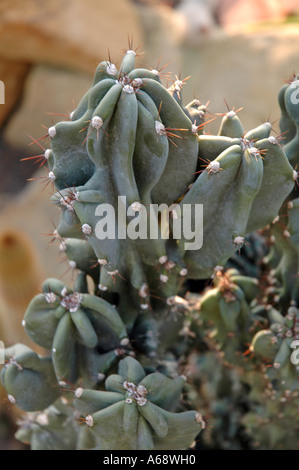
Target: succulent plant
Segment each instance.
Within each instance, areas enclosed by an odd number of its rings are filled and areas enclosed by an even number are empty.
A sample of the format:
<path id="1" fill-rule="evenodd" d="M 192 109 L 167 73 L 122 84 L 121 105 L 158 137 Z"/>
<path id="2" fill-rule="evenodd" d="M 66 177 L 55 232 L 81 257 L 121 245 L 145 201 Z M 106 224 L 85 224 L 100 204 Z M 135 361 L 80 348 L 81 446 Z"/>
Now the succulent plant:
<path id="1" fill-rule="evenodd" d="M 135 68 L 137 51 L 129 47 L 119 68 L 109 60 L 98 64 L 92 84 L 68 120 L 54 124 L 43 138 L 51 142 L 43 157 L 48 166 L 47 184 L 56 185 L 52 200 L 61 210 L 60 224 L 52 234 L 77 276 L 72 288 L 55 279 L 45 280 L 41 293 L 32 300 L 24 316 L 23 325 L 29 337 L 48 352 L 44 357 L 19 344 L 7 351 L 1 378 L 12 402 L 28 413 L 20 425 L 17 437 L 35 449 L 187 449 L 196 439 L 203 443 L 212 437 L 214 445 L 227 448 L 245 448 L 240 434 L 255 432 L 254 418 L 259 412 L 256 396 L 265 414 L 275 413 L 276 407 L 264 406 L 261 383 L 271 384 L 280 400 L 288 390 L 297 390 L 297 368 L 290 362 L 291 340 L 295 338 L 298 300 L 298 199 L 292 196 L 297 173 L 293 166 L 297 161 L 297 109 L 291 102 L 292 83 L 283 88 L 279 96 L 283 114 L 281 122 L 282 132 L 289 130 L 287 146 L 282 145 L 282 137 L 271 136 L 272 126 L 268 121 L 249 131 L 244 130 L 237 110 L 229 110 L 222 115 L 218 136 L 204 133 L 208 109 L 195 98 L 184 108 L 181 89 L 187 82 L 176 77 L 169 89 L 163 85 L 161 70 Z M 210 398 L 216 402 L 207 407 L 196 386 L 200 383 L 201 370 L 219 360 L 216 377 L 206 372 L 206 389 L 214 388 Z M 201 434 L 206 425 L 197 409 L 202 406 L 214 414 L 215 431 Z M 199 292 L 188 293 L 189 280 L 210 284 Z M 268 431 L 259 440 L 261 446 L 276 445 L 278 439 L 268 439 Z M 280 217 L 287 219 L 284 231 L 277 223 Z"/>

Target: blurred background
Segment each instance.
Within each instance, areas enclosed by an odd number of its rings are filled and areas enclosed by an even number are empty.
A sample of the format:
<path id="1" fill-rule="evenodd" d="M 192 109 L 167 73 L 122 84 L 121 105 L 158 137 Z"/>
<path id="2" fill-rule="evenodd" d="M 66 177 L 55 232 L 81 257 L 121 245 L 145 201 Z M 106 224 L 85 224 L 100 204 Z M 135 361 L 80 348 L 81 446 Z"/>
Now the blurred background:
<path id="1" fill-rule="evenodd" d="M 128 49 L 128 35 L 133 37 L 135 47 L 140 46 L 144 54 L 139 59 L 138 65 L 159 69 L 167 64 L 166 71 L 183 78 L 191 76 L 183 90 L 185 104 L 195 97 L 204 104 L 209 102 L 210 114 L 226 112 L 225 100 L 231 108 L 244 108 L 240 114 L 245 130 L 255 127 L 264 119 L 277 120 L 280 116 L 277 95 L 283 81 L 299 68 L 299 0 L 112 0 L 0 0 L 0 79 L 5 85 L 5 104 L 0 103 L 0 339 L 8 346 L 16 342 L 23 342 L 32 346 L 24 333 L 21 322 L 30 299 L 40 291 L 42 281 L 49 276 L 58 277 L 71 284 L 73 274 L 63 256 L 59 254 L 59 247 L 50 243 L 59 215 L 49 200 L 53 187 L 43 184 L 46 168 L 39 168 L 35 160 L 20 161 L 21 159 L 43 154 L 42 141 L 34 142 L 54 123 L 67 118 L 91 84 L 92 77 L 98 62 L 108 59 L 108 53 L 115 64 L 120 65 L 123 49 Z M 0 389 L 0 448 L 20 448 L 12 437 L 14 428 L 11 423 L 18 413 L 6 403 L 4 392 Z M 217 132 L 219 124 L 218 119 L 208 126 L 207 132 Z"/>

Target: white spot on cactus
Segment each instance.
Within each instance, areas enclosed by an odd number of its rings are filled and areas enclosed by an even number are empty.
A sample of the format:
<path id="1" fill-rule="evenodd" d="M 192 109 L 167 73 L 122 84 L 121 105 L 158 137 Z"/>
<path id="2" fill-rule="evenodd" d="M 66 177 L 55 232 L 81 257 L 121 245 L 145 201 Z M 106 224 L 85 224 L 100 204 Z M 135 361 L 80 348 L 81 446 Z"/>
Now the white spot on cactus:
<path id="1" fill-rule="evenodd" d="M 147 403 L 147 399 L 145 398 L 148 392 L 145 386 L 141 385 L 143 384 L 137 386 L 133 383 L 132 382 L 124 381 L 123 385 L 124 389 L 128 392 L 128 396 L 127 400 L 135 400 L 136 402 L 139 406 L 143 406 Z"/>
<path id="2" fill-rule="evenodd" d="M 65 296 L 60 302 L 60 304 L 70 312 L 77 312 L 77 311 L 80 306 L 83 299 L 83 295 L 78 292 L 73 293 Z"/>
<path id="3" fill-rule="evenodd" d="M 140 308 L 143 310 L 145 310 L 149 308 L 149 305 L 146 303 L 142 304 L 141 303 Z"/>
<path id="4" fill-rule="evenodd" d="M 91 121 L 91 126 L 95 129 L 100 129 L 103 125 L 103 120 L 102 118 L 98 116 L 94 116 Z"/>
<path id="5" fill-rule="evenodd" d="M 88 427 L 92 427 L 94 425 L 94 421 L 92 415 L 87 415 L 85 418 L 85 423 L 86 423 Z"/>
<path id="6" fill-rule="evenodd" d="M 57 179 L 56 178 L 55 174 L 51 171 L 48 173 L 48 177 L 51 182 L 53 182 Z"/>
<path id="7" fill-rule="evenodd" d="M 221 275 L 223 273 L 224 267 L 219 265 L 216 265 L 214 269 L 214 275 L 217 276 Z"/>
<path id="8" fill-rule="evenodd" d="M 47 414 L 45 413 L 39 413 L 37 417 L 36 416 L 36 421 L 39 425 L 43 426 L 47 426 L 49 423 L 49 419 Z"/>
<path id="9" fill-rule="evenodd" d="M 117 357 L 121 357 L 125 356 L 126 352 L 123 348 L 118 348 L 114 350 L 114 352 Z"/>
<path id="10" fill-rule="evenodd" d="M 283 232 L 283 236 L 286 238 L 290 238 L 291 236 L 290 232 L 288 230 L 284 230 Z"/>
<path id="11" fill-rule="evenodd" d="M 279 363 L 274 363 L 273 366 L 275 369 L 280 369 L 281 368 L 281 364 Z"/>
<path id="12" fill-rule="evenodd" d="M 117 68 L 115 64 L 109 63 L 106 68 L 106 73 L 109 75 L 115 76 L 117 73 Z"/>
<path id="13" fill-rule="evenodd" d="M 135 202 L 133 202 L 129 207 L 129 209 L 131 209 L 135 212 L 145 213 L 146 211 L 145 207 L 144 206 L 144 205 L 137 201 Z"/>
<path id="14" fill-rule="evenodd" d="M 173 84 L 172 88 L 176 91 L 179 92 L 184 84 L 184 82 L 180 80 L 176 80 Z"/>
<path id="15" fill-rule="evenodd" d="M 97 375 L 97 379 L 99 383 L 100 382 L 104 380 L 106 376 L 104 376 L 106 375 L 102 373 L 98 373 Z"/>
<path id="16" fill-rule="evenodd" d="M 23 368 L 16 360 L 13 356 L 11 356 L 8 362 L 9 363 L 5 365 L 7 366 L 8 364 L 14 366 L 20 371 L 24 370 L 23 369 Z"/>
<path id="17" fill-rule="evenodd" d="M 133 86 L 126 84 L 128 85 L 124 85 L 123 87 L 123 91 L 128 94 L 134 93 L 134 91 L 135 91 Z"/>
<path id="18" fill-rule="evenodd" d="M 87 235 L 90 235 L 92 231 L 92 229 L 90 225 L 88 224 L 83 224 L 82 227 L 82 232 Z"/>
<path id="19" fill-rule="evenodd" d="M 61 241 L 60 245 L 59 246 L 59 251 L 62 252 L 66 251 L 67 246 L 66 245 L 65 241 Z"/>
<path id="20" fill-rule="evenodd" d="M 163 265 L 164 264 L 166 263 L 168 258 L 166 257 L 168 256 L 161 256 L 159 259 L 159 263 Z"/>
<path id="21" fill-rule="evenodd" d="M 55 126 L 51 126 L 53 127 L 48 128 L 48 135 L 51 137 L 49 138 L 54 138 L 56 134 L 56 130 Z"/>
<path id="22" fill-rule="evenodd" d="M 217 161 L 211 161 L 207 167 L 206 169 L 210 175 L 210 173 L 217 174 L 220 170 L 220 163 Z"/>
<path id="23" fill-rule="evenodd" d="M 68 263 L 71 269 L 76 269 L 77 265 L 75 261 L 71 260 L 70 259 L 69 263 Z"/>
<path id="24" fill-rule="evenodd" d="M 51 151 L 50 149 L 46 149 L 44 153 L 44 156 L 47 161 L 50 155 Z"/>
<path id="25" fill-rule="evenodd" d="M 132 404 L 133 402 L 134 401 L 130 398 L 127 398 L 126 401 L 127 404 Z"/>
<path id="26" fill-rule="evenodd" d="M 294 206 L 294 205 L 292 201 L 290 201 L 287 203 L 287 207 L 290 211 Z"/>
<path id="27" fill-rule="evenodd" d="M 159 76 L 159 71 L 155 69 L 151 69 L 151 71 L 154 75 Z"/>
<path id="28" fill-rule="evenodd" d="M 56 302 L 56 296 L 53 292 L 49 292 L 49 293 L 44 294 L 45 299 L 47 303 L 52 304 Z"/>
<path id="29" fill-rule="evenodd" d="M 127 52 L 125 53 L 130 54 L 134 54 L 132 55 L 136 56 L 136 52 L 133 50 L 127 50 Z"/>
<path id="30" fill-rule="evenodd" d="M 147 402 L 147 399 L 143 397 L 141 397 L 140 399 L 139 397 L 137 404 L 140 406 L 145 406 Z"/>
<path id="31" fill-rule="evenodd" d="M 197 134 L 199 127 L 194 124 L 192 124 L 191 130 L 193 134 Z"/>
<path id="32" fill-rule="evenodd" d="M 52 353 L 56 354 L 54 353 L 56 353 L 56 348 L 52 348 Z"/>
<path id="33" fill-rule="evenodd" d="M 64 297 L 66 296 L 68 291 L 67 288 L 68 287 L 64 287 L 61 292 L 61 296 Z"/>
<path id="34" fill-rule="evenodd" d="M 245 241 L 244 237 L 240 236 L 238 236 L 234 238 L 233 242 L 234 244 L 239 246 L 240 244 L 240 246 L 244 245 Z"/>
<path id="35" fill-rule="evenodd" d="M 175 296 L 170 296 L 172 297 L 168 297 L 166 301 L 167 305 L 171 306 L 175 305 L 176 301 L 175 303 Z"/>
<path id="36" fill-rule="evenodd" d="M 108 290 L 108 287 L 101 284 L 99 284 L 98 287 L 100 291 L 104 292 Z"/>
<path id="37" fill-rule="evenodd" d="M 72 211 L 74 210 L 73 203 L 75 202 L 70 197 L 64 196 L 66 197 L 61 197 L 59 201 L 61 206 L 66 208 L 67 210 Z"/>
<path id="38" fill-rule="evenodd" d="M 106 266 L 108 263 L 106 259 L 97 259 L 98 264 L 102 266 Z"/>
<path id="39" fill-rule="evenodd" d="M 155 120 L 155 129 L 157 134 L 160 135 L 166 135 L 166 131 L 165 127 L 161 122 L 157 120 L 156 122 Z"/>
<path id="40" fill-rule="evenodd" d="M 200 423 L 200 425 L 203 420 L 202 416 L 201 414 L 197 412 L 195 416 L 195 420 L 199 423 Z"/>
<path id="41" fill-rule="evenodd" d="M 61 299 L 60 304 L 70 312 L 72 313 L 77 311 L 79 308 L 83 299 L 83 295 L 77 292 L 75 292 L 68 295 L 67 295 Z"/>
<path id="42" fill-rule="evenodd" d="M 145 283 L 144 282 L 139 290 L 139 296 L 142 298 L 146 298 L 148 295 L 148 285 Z"/>
<path id="43" fill-rule="evenodd" d="M 253 146 L 254 147 L 249 147 L 248 150 L 248 152 L 254 156 L 255 157 L 260 157 L 261 155 L 259 149 Z"/>
<path id="44" fill-rule="evenodd" d="M 236 116 L 236 112 L 232 110 L 230 111 L 227 113 L 226 112 L 226 117 L 231 118 L 232 118 Z"/>
<path id="45" fill-rule="evenodd" d="M 161 274 L 160 277 L 160 281 L 164 283 L 167 283 L 168 281 L 168 276 L 166 275 Z"/>
<path id="46" fill-rule="evenodd" d="M 275 136 L 269 136 L 268 139 L 269 143 L 274 144 L 272 145 L 277 145 L 278 143 L 277 138 L 276 140 Z"/>
<path id="47" fill-rule="evenodd" d="M 295 170 L 293 170 L 293 180 L 296 182 L 298 179 L 298 172 Z"/>
<path id="48" fill-rule="evenodd" d="M 181 269 L 179 275 L 185 277 L 183 276 L 187 276 L 188 272 L 188 269 L 187 268 L 183 268 Z"/>
<path id="49" fill-rule="evenodd" d="M 107 271 L 107 274 L 111 276 L 115 276 L 118 275 L 119 271 L 117 270 L 113 270 L 115 271 Z"/>
<path id="50" fill-rule="evenodd" d="M 26 322 L 23 318 L 22 322 L 22 326 L 25 327 L 26 326 Z"/>
<path id="51" fill-rule="evenodd" d="M 273 219 L 272 224 L 273 224 L 277 223 L 279 220 L 279 216 L 278 215 Z"/>
<path id="52" fill-rule="evenodd" d="M 176 264 L 175 263 L 174 261 L 170 260 L 166 262 L 166 269 L 167 269 L 169 270 L 174 268 Z"/>
<path id="53" fill-rule="evenodd" d="M 120 343 L 122 346 L 126 346 L 128 345 L 130 341 L 129 338 L 123 338 L 120 342 Z"/>
<path id="54" fill-rule="evenodd" d="M 166 302 L 169 306 L 173 306 L 175 305 L 178 307 L 187 308 L 188 306 L 188 304 L 186 300 L 179 296 L 175 295 L 176 296 L 172 296 L 167 299 Z"/>
<path id="55" fill-rule="evenodd" d="M 83 388 L 81 387 L 80 387 L 76 389 L 75 392 L 75 396 L 76 398 L 80 398 L 81 397 L 83 392 Z"/>
<path id="56" fill-rule="evenodd" d="M 14 396 L 10 394 L 8 394 L 8 399 L 13 405 L 16 404 L 16 400 Z"/>
<path id="57" fill-rule="evenodd" d="M 137 87 L 138 88 L 142 86 L 144 82 L 141 78 L 135 78 L 132 82 L 132 86 L 135 87 Z"/>
<path id="58" fill-rule="evenodd" d="M 74 119 L 73 118 L 74 112 L 76 111 L 73 111 L 71 112 L 69 118 L 70 116 L 70 120 Z"/>

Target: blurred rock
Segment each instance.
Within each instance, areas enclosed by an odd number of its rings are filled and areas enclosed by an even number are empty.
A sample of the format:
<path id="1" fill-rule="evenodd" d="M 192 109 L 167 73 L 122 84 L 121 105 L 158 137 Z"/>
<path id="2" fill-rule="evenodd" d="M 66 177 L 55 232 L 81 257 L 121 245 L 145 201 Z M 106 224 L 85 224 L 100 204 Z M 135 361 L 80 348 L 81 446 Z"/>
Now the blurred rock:
<path id="1" fill-rule="evenodd" d="M 181 0 L 175 10 L 179 14 L 181 15 L 184 31 L 184 42 L 191 44 L 196 44 L 203 38 L 208 35 L 217 27 L 216 14 L 216 10 L 219 5 L 219 0 Z"/>
<path id="2" fill-rule="evenodd" d="M 36 139 L 45 134 L 45 130 L 42 125 L 48 127 L 59 121 L 67 119 L 68 115 L 76 106 L 83 95 L 91 85 L 93 75 L 40 65 L 33 67 L 24 87 L 24 96 L 22 106 L 14 115 L 11 119 L 5 131 L 4 136 L 5 141 L 11 145 L 21 148 L 26 148 L 31 151 L 31 155 L 37 155 L 41 153 L 41 149 L 36 145 L 28 147 L 32 140 L 29 135 Z M 57 115 L 46 113 L 59 113 Z"/>
<path id="3" fill-rule="evenodd" d="M 0 58 L 0 79 L 4 84 L 4 93 L 5 103 L 0 105 L 0 128 L 8 117 L 15 107 L 22 93 L 24 80 L 30 68 L 28 64 L 20 62 L 16 62 L 9 60 L 4 60 Z"/>
<path id="4" fill-rule="evenodd" d="M 58 241 L 53 242 L 53 237 L 52 233 L 56 226 L 60 218 L 60 214 L 59 209 L 49 200 L 54 190 L 52 186 L 45 187 L 43 177 L 47 175 L 48 171 L 44 168 L 35 173 L 35 181 L 28 182 L 24 190 L 13 197 L 6 197 L 0 193 L 0 231 L 15 231 L 23 233 L 25 238 L 30 239 L 35 251 L 36 262 L 40 270 L 39 287 L 47 277 L 59 277 L 65 282 L 71 285 L 74 278 L 74 274 L 67 263 L 65 253 L 60 253 Z M 4 199 L 4 204 L 1 203 Z"/>
<path id="5" fill-rule="evenodd" d="M 0 56 L 8 60 L 59 65 L 92 73 L 99 59 L 107 56 L 107 48 L 108 46 L 114 62 L 121 59 L 120 43 L 126 48 L 128 32 L 134 37 L 134 44 L 138 45 L 142 42 L 143 38 L 138 15 L 133 3 L 129 0 L 106 1 L 90 0 L 1 0 L 0 7 Z"/>
<path id="6" fill-rule="evenodd" d="M 23 231 L 9 228 L 6 228 L 0 231 L 0 311 L 1 339 L 7 346 L 19 342 L 25 337 L 22 322 L 23 317 L 28 305 L 32 298 L 40 292 L 41 288 L 41 280 L 44 276 L 41 265 L 39 262 L 36 250 L 29 237 L 25 235 Z"/>
<path id="7" fill-rule="evenodd" d="M 239 29 L 245 24 L 251 23 L 280 20 L 284 20 L 290 15 L 296 13 L 299 8 L 298 0 L 224 0 L 220 1 L 218 0 L 217 13 L 220 24 L 228 28 L 234 26 Z M 211 0 L 214 2 L 217 0 Z"/>
<path id="8" fill-rule="evenodd" d="M 245 25 L 259 22 L 284 20 L 299 9 L 298 0 L 180 0 L 176 6 L 174 11 L 181 16 L 181 23 L 183 30 L 183 38 L 184 42 L 190 45 L 194 45 L 198 44 L 208 35 L 212 34 L 220 25 L 227 30 L 234 29 L 240 30 Z"/>
<path id="9" fill-rule="evenodd" d="M 239 114 L 246 131 L 260 124 L 261 120 L 270 118 L 272 122 L 280 118 L 280 109 L 276 98 L 284 80 L 288 78 L 298 65 L 298 52 L 299 30 L 297 26 L 286 26 L 256 31 L 251 33 L 224 35 L 207 39 L 194 48 L 185 46 L 180 69 L 184 71 L 184 76 L 192 75 L 183 90 L 185 103 L 195 96 L 204 103 L 211 99 L 209 107 L 211 112 L 226 112 L 225 98 L 231 108 L 245 108 Z M 208 126 L 208 132 L 217 132 L 221 121 L 218 119 Z"/>
<path id="10" fill-rule="evenodd" d="M 142 49 L 145 53 L 145 57 L 140 59 L 145 67 L 159 68 L 169 63 L 170 67 L 167 67 L 166 71 L 169 69 L 175 72 L 179 69 L 181 61 L 181 46 L 183 41 L 185 24 L 181 15 L 169 6 L 161 4 L 152 6 L 146 5 L 138 5 L 138 9 L 141 23 L 144 35 L 144 44 Z"/>

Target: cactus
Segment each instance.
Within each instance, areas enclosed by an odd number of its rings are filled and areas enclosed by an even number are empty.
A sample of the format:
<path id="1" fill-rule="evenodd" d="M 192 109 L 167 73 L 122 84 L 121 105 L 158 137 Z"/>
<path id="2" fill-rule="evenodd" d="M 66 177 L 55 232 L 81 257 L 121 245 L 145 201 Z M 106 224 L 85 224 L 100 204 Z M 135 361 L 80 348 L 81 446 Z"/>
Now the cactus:
<path id="1" fill-rule="evenodd" d="M 30 444 L 32 449 L 96 449 L 100 450 L 187 449 L 196 441 L 207 447 L 242 448 L 250 445 L 259 402 L 265 416 L 275 412 L 277 406 L 264 406 L 261 390 L 265 380 L 278 400 L 298 389 L 297 369 L 289 360 L 296 331 L 298 292 L 298 201 L 291 194 L 298 176 L 292 165 L 296 162 L 297 110 L 290 105 L 290 83 L 279 94 L 283 115 L 281 122 L 282 132 L 290 130 L 285 148 L 280 137 L 271 136 L 272 126 L 268 121 L 246 132 L 235 109 L 223 113 L 217 136 L 204 133 L 208 108 L 195 99 L 184 107 L 182 89 L 187 80 L 174 79 L 171 88 L 164 87 L 160 71 L 135 67 L 136 51 L 129 47 L 118 70 L 111 60 L 98 64 L 92 84 L 68 120 L 54 124 L 42 138 L 50 144 L 43 157 L 48 166 L 47 184 L 55 185 L 56 191 L 50 200 L 60 208 L 61 220 L 53 235 L 77 276 L 71 288 L 55 278 L 43 282 L 42 292 L 31 300 L 24 317 L 23 325 L 28 336 L 49 354 L 42 357 L 21 344 L 6 350 L 6 363 L 0 376 L 12 403 L 27 412 L 15 437 Z M 268 429 L 261 431 L 260 446 L 281 443 L 278 423 L 278 439 L 270 439 Z M 188 282 L 203 283 L 211 279 L 208 286 L 200 292 L 188 293 Z M 212 411 L 213 432 L 206 432 L 202 413 Z M 202 382 L 205 390 L 212 390 L 209 407 L 198 391 Z M 281 237 L 276 221 L 285 217 L 286 225 Z M 203 204 L 203 213 L 184 209 Z M 161 204 L 160 212 L 148 209 Z M 216 376 L 206 371 L 214 367 Z M 189 233 L 184 229 L 189 221 Z"/>

